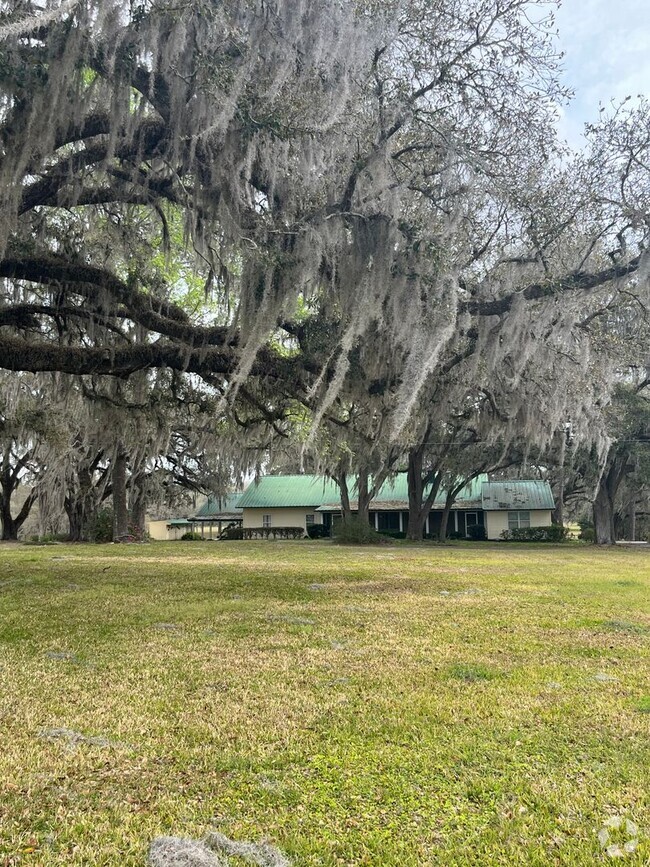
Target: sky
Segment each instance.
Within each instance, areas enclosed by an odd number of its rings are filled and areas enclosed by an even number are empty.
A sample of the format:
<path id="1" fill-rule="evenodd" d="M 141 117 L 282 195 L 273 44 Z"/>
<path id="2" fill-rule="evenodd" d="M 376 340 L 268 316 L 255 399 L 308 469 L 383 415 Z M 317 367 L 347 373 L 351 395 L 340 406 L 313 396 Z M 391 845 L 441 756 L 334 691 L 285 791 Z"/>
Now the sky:
<path id="1" fill-rule="evenodd" d="M 584 123 L 597 120 L 599 101 L 607 106 L 612 98 L 618 99 L 642 93 L 650 97 L 650 0 L 565 0 L 556 15 L 556 23 L 559 30 L 560 47 L 566 54 L 563 62 L 565 69 L 564 82 L 576 92 L 571 104 L 564 108 L 560 132 L 575 148 L 582 145 L 581 135 Z"/>

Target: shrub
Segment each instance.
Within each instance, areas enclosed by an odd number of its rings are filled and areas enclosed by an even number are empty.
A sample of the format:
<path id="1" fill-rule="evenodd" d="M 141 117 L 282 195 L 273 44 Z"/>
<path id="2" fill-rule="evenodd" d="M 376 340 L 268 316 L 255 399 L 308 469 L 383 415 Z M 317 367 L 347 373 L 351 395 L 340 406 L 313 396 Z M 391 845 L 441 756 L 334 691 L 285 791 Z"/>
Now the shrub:
<path id="1" fill-rule="evenodd" d="M 225 540 L 240 540 L 279 539 L 283 540 L 292 539 L 301 539 L 305 537 L 305 529 L 302 527 L 258 527 L 248 528 L 234 527 L 232 528 L 226 528 L 221 534 L 220 539 Z"/>
<path id="2" fill-rule="evenodd" d="M 593 522 L 586 520 L 581 520 L 577 522 L 580 528 L 579 539 L 588 542 L 595 542 L 595 530 Z"/>
<path id="3" fill-rule="evenodd" d="M 203 538 L 200 533 L 194 532 L 185 532 L 181 537 L 180 541 L 203 541 Z"/>
<path id="4" fill-rule="evenodd" d="M 566 541 L 570 533 L 569 529 L 561 525 L 549 525 L 551 526 L 520 528 L 503 531 L 501 535 L 502 540 L 506 541 L 527 542 L 552 542 L 557 543 Z"/>
<path id="5" fill-rule="evenodd" d="M 322 524 L 312 524 L 307 527 L 307 533 L 310 539 L 329 538 L 330 534 L 330 531 L 328 527 Z"/>
<path id="6" fill-rule="evenodd" d="M 487 536 L 486 529 L 483 525 L 477 524 L 468 527 L 468 535 L 471 540 L 476 541 L 487 541 Z"/>
<path id="7" fill-rule="evenodd" d="M 133 523 L 129 523 L 128 528 L 129 535 L 131 536 L 134 541 L 147 542 L 151 541 L 150 535 L 148 531 L 138 525 Z"/>
<path id="8" fill-rule="evenodd" d="M 19 541 L 21 541 L 27 545 L 51 545 L 70 542 L 69 533 L 56 533 L 50 532 L 43 535 L 31 534 L 28 539 L 26 539 L 19 535 Z"/>
<path id="9" fill-rule="evenodd" d="M 113 541 L 113 533 L 114 515 L 112 507 L 104 507 L 97 510 L 90 522 L 88 530 L 88 536 L 91 541 L 98 543 L 107 543 Z"/>
<path id="10" fill-rule="evenodd" d="M 229 526 L 222 531 L 219 537 L 220 540 L 243 540 L 243 530 L 241 526 Z"/>
<path id="11" fill-rule="evenodd" d="M 333 536 L 335 541 L 342 544 L 380 544 L 388 542 L 387 538 L 379 533 L 366 522 L 357 518 L 352 518 L 349 522 L 342 521 L 333 528 Z"/>
<path id="12" fill-rule="evenodd" d="M 448 538 L 451 540 L 461 540 L 465 538 L 464 534 L 460 532 L 456 531 L 451 531 L 453 532 L 448 533 L 447 539 Z"/>
<path id="13" fill-rule="evenodd" d="M 292 539 L 300 539 L 305 537 L 307 531 L 302 527 L 260 527 L 256 528 L 243 528 L 243 539 L 279 539 L 283 540 Z"/>
<path id="14" fill-rule="evenodd" d="M 380 530 L 379 533 L 382 536 L 393 539 L 406 539 L 406 532 L 402 531 L 388 530 Z"/>

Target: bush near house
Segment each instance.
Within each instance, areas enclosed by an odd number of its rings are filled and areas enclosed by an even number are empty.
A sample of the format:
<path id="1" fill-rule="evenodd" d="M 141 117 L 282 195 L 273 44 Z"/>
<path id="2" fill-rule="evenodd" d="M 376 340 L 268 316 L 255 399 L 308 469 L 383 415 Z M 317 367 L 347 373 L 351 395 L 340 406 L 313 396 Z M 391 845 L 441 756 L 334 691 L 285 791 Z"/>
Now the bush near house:
<path id="1" fill-rule="evenodd" d="M 471 541 L 487 541 L 487 534 L 485 526 L 479 524 L 468 527 L 468 535 Z"/>
<path id="2" fill-rule="evenodd" d="M 372 527 L 365 521 L 353 518 L 349 521 L 343 521 L 337 524 L 333 529 L 333 537 L 336 542 L 342 544 L 359 544 L 363 545 L 372 544 L 387 544 L 389 540 L 386 535 L 381 534 Z"/>
<path id="3" fill-rule="evenodd" d="M 180 541 L 203 541 L 203 538 L 200 533 L 194 532 L 185 532 L 181 537 Z"/>
<path id="4" fill-rule="evenodd" d="M 322 524 L 312 524 L 307 527 L 307 533 L 310 539 L 329 538 L 331 534 L 329 528 Z"/>
<path id="5" fill-rule="evenodd" d="M 239 526 L 231 526 L 224 529 L 221 533 L 219 537 L 220 540 L 229 541 L 237 541 L 243 539 L 243 528 Z"/>
<path id="6" fill-rule="evenodd" d="M 222 532 L 220 539 L 229 541 L 242 540 L 276 539 L 281 540 L 299 539 L 304 538 L 306 532 L 303 527 L 260 527 L 248 528 L 235 527 L 228 528 Z"/>
<path id="7" fill-rule="evenodd" d="M 570 533 L 569 529 L 561 525 L 551 525 L 549 526 L 520 528 L 502 531 L 501 538 L 504 541 L 529 542 L 551 542 L 555 543 L 564 542 L 569 538 Z"/>

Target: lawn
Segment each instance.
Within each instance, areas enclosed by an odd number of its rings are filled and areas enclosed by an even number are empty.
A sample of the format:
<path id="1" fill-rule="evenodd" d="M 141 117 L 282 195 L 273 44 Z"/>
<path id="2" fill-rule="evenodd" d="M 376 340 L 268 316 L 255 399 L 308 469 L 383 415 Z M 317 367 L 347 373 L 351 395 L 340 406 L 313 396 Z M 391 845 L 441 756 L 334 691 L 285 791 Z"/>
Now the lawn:
<path id="1" fill-rule="evenodd" d="M 0 546 L 0 865 L 144 865 L 150 839 L 160 834 L 199 837 L 213 827 L 235 839 L 270 840 L 298 865 L 444 865 L 591 865 L 610 861 L 605 846 L 617 845 L 627 865 L 650 864 L 650 551 L 637 549 L 596 550 L 575 544 L 557 547 L 479 544 L 441 547 L 397 545 L 370 549 L 333 547 L 329 542 L 157 543 L 138 546 Z M 633 854 L 622 848 L 632 837 L 639 841 Z"/>

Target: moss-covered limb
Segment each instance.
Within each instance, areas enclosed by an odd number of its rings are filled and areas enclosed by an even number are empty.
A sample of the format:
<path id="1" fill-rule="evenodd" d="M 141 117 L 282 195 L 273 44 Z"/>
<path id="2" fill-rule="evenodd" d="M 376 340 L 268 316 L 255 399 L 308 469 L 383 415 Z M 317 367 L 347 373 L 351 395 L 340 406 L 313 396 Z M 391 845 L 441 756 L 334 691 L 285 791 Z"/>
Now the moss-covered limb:
<path id="1" fill-rule="evenodd" d="M 181 307 L 157 296 L 140 290 L 119 278 L 113 273 L 105 269 L 51 256 L 25 256 L 19 257 L 7 256 L 0 261 L 0 276 L 50 287 L 68 287 L 73 293 L 95 302 L 101 311 L 101 295 L 106 294 L 112 303 L 121 305 L 124 314 L 150 331 L 175 339 L 190 346 L 219 346 L 229 343 L 233 346 L 237 339 L 229 328 L 221 326 L 207 327 L 191 323 L 187 314 Z M 9 316 L 12 309 L 11 305 L 1 312 L 4 317 Z M 22 310 L 25 305 L 18 305 Z"/>
<path id="2" fill-rule="evenodd" d="M 492 301 L 468 301 L 461 305 L 461 309 L 473 315 L 484 316 L 502 315 L 509 312 L 518 299 L 529 301 L 536 301 L 551 297 L 561 297 L 565 294 L 602 288 L 635 274 L 642 266 L 646 258 L 644 254 L 639 254 L 628 261 L 613 265 L 611 267 L 594 272 L 575 272 L 558 279 L 540 283 L 532 283 L 502 298 Z"/>
<path id="3" fill-rule="evenodd" d="M 94 374 L 101 375 L 126 376 L 137 370 L 160 367 L 168 367 L 178 370 L 199 373 L 203 370 L 213 373 L 231 373 L 236 362 L 232 354 L 213 349 L 192 352 L 173 344 L 160 342 L 150 344 L 113 348 L 72 347 L 43 342 L 27 341 L 4 333 L 0 338 L 0 351 L 4 369 L 19 371 L 58 371 L 77 375 Z"/>
<path id="4" fill-rule="evenodd" d="M 209 348 L 193 349 L 162 341 L 148 344 L 111 348 L 70 347 L 51 342 L 26 341 L 8 334 L 0 334 L 0 355 L 3 367 L 8 370 L 37 372 L 42 371 L 58 371 L 78 375 L 107 375 L 123 377 L 139 370 L 159 368 L 168 368 L 183 372 L 223 376 L 231 375 L 237 368 L 238 359 L 235 350 Z M 292 383 L 292 389 L 298 397 L 305 394 L 304 372 L 298 360 L 279 357 L 271 352 L 261 351 L 251 373 L 263 379 L 280 380 L 283 384 Z"/>

